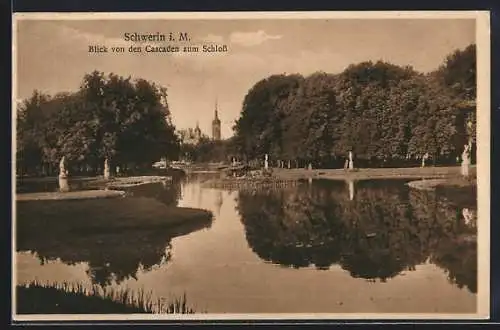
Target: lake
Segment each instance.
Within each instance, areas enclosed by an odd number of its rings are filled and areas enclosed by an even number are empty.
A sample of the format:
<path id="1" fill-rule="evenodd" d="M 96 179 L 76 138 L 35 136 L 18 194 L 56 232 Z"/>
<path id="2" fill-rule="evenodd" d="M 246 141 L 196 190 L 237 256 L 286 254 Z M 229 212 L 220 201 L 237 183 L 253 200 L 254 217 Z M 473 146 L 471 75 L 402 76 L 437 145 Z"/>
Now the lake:
<path id="1" fill-rule="evenodd" d="M 207 175 L 190 176 L 171 185 L 152 184 L 132 188 L 129 193 L 158 199 L 165 204 L 207 209 L 213 212 L 214 218 L 210 226 L 194 226 L 172 232 L 160 232 L 137 236 L 132 233 L 99 235 L 94 241 L 68 242 L 65 249 L 55 249 L 41 239 L 17 248 L 17 283 L 25 283 L 36 279 L 41 282 L 70 282 L 152 292 L 154 298 L 168 299 L 186 294 L 188 303 L 199 312 L 222 313 L 476 313 L 477 261 L 476 231 L 465 224 L 462 208 L 477 209 L 474 196 L 410 190 L 402 180 L 378 180 L 349 183 L 338 181 L 315 180 L 284 189 L 233 191 L 204 188 L 201 183 Z"/>

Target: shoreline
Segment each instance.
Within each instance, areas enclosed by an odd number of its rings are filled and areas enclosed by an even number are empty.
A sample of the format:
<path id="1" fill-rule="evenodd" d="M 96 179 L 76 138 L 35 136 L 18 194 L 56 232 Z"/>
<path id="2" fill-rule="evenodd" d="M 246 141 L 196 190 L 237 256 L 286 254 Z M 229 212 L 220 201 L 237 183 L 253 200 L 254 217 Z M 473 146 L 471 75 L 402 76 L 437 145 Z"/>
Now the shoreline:
<path id="1" fill-rule="evenodd" d="M 303 169 L 279 169 L 273 168 L 273 175 L 279 179 L 306 179 L 310 178 L 336 180 L 351 181 L 356 181 L 378 179 L 413 179 L 417 180 L 428 179 L 446 179 L 460 176 L 460 166 L 451 166 L 449 167 L 426 167 L 422 168 L 418 167 L 410 168 L 363 168 L 351 170 L 339 169 L 315 169 L 311 170 Z M 470 168 L 471 177 L 476 175 L 476 166 Z"/>
<path id="2" fill-rule="evenodd" d="M 101 176 L 97 177 L 80 177 L 68 178 L 67 182 L 70 186 L 75 183 L 81 186 L 72 191 L 71 186 L 67 192 L 53 191 L 21 192 L 16 192 L 16 201 L 52 200 L 79 200 L 124 197 L 126 194 L 125 189 L 142 185 L 158 183 L 165 184 L 172 184 L 173 178 L 169 176 L 142 176 L 120 177 L 112 177 L 109 179 L 105 179 Z M 23 182 L 27 184 L 34 183 L 43 183 L 58 184 L 58 177 L 44 177 L 42 178 L 33 178 Z"/>
<path id="3" fill-rule="evenodd" d="M 26 201 L 17 207 L 17 220 L 18 232 L 25 237 L 31 237 L 47 226 L 58 229 L 53 231 L 54 237 L 71 235 L 79 237 L 84 234 L 101 234 L 110 232 L 117 233 L 121 231 L 138 230 L 152 231 L 163 230 L 176 231 L 185 228 L 210 226 L 212 221 L 212 213 L 208 210 L 185 207 L 168 206 L 154 199 L 146 197 L 129 197 L 124 198 L 98 199 L 90 199 L 74 201 L 43 200 Z"/>
<path id="4" fill-rule="evenodd" d="M 16 202 L 44 201 L 87 200 L 96 199 L 119 198 L 125 196 L 125 192 L 118 190 L 79 190 L 81 191 L 58 192 L 46 192 L 24 193 L 16 193 Z"/>

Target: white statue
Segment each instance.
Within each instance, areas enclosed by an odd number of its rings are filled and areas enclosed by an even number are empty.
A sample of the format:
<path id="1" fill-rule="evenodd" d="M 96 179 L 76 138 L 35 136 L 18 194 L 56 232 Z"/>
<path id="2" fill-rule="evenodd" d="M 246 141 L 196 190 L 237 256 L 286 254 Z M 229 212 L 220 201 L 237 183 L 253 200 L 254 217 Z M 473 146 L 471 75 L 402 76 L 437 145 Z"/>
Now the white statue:
<path id="1" fill-rule="evenodd" d="M 349 170 L 350 170 L 354 169 L 353 156 L 353 155 L 352 151 L 349 151 L 349 162 L 348 166 Z"/>
<path id="2" fill-rule="evenodd" d="M 62 178 L 66 178 L 68 176 L 68 172 L 66 168 L 65 157 L 64 155 L 61 159 L 59 166 L 59 177 Z"/>
<path id="3" fill-rule="evenodd" d="M 69 191 L 68 174 L 68 172 L 66 168 L 65 157 L 63 156 L 60 162 L 59 167 L 59 177 L 58 179 L 59 189 L 61 192 L 65 192 Z"/>
<path id="4" fill-rule="evenodd" d="M 471 160 L 470 159 L 470 151 L 471 147 L 470 144 L 464 146 L 464 150 L 462 154 L 461 173 L 464 177 L 468 177 L 469 175 L 469 168 Z"/>
<path id="5" fill-rule="evenodd" d="M 110 170 L 108 158 L 106 158 L 104 164 L 104 177 L 105 179 L 109 179 L 110 177 Z"/>
<path id="6" fill-rule="evenodd" d="M 465 224 L 469 227 L 473 227 L 472 228 L 476 227 L 477 224 L 476 223 L 477 219 L 473 211 L 472 211 L 467 208 L 463 208 L 462 211 L 462 216 L 463 214 Z"/>
<path id="7" fill-rule="evenodd" d="M 291 162 L 292 161 L 288 160 L 288 169 L 291 169 Z"/>
<path id="8" fill-rule="evenodd" d="M 425 167 L 425 163 L 428 158 L 429 158 L 429 154 L 427 152 L 424 156 L 423 154 L 422 160 L 421 167 Z"/>
<path id="9" fill-rule="evenodd" d="M 265 154 L 265 158 L 264 165 L 265 170 L 269 169 L 268 168 L 268 154 Z"/>

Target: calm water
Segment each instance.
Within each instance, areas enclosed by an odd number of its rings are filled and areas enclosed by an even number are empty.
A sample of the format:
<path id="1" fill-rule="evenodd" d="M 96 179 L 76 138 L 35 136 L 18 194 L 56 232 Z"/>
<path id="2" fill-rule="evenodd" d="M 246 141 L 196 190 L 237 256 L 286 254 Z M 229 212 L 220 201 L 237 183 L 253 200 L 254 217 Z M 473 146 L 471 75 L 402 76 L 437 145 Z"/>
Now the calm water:
<path id="1" fill-rule="evenodd" d="M 284 190 L 240 192 L 201 188 L 200 178 L 193 177 L 169 187 L 158 185 L 142 186 L 134 190 L 134 194 L 158 199 L 166 204 L 207 209 L 213 212 L 214 218 L 210 226 L 193 226 L 170 233 L 152 233 L 139 239 L 132 234 L 106 234 L 99 238 L 100 246 L 87 241 L 68 243 L 68 249 L 51 249 L 49 245 L 31 242 L 30 251 L 17 251 L 18 282 L 22 283 L 36 279 L 43 282 L 63 281 L 153 291 L 153 297 L 168 298 L 186 293 L 188 302 L 198 310 L 213 313 L 347 313 L 351 312 L 390 313 L 472 313 L 476 312 L 477 253 L 474 230 L 465 225 L 462 208 L 475 209 L 475 202 L 465 196 L 446 196 L 409 190 L 402 181 L 369 181 L 352 184 L 330 181 L 315 181 Z M 101 242 L 121 242 L 119 249 L 114 244 L 102 245 Z"/>

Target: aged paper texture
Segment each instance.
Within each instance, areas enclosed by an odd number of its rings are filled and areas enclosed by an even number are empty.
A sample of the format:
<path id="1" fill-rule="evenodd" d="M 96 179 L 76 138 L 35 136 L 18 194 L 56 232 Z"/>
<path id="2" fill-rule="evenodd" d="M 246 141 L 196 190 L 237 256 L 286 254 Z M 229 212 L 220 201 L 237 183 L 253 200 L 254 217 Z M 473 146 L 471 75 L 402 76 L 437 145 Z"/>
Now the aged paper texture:
<path id="1" fill-rule="evenodd" d="M 488 12 L 306 12 L 134 13 L 21 13 L 13 15 L 13 160 L 12 182 L 15 189 L 13 228 L 13 319 L 18 320 L 79 320 L 366 319 L 484 319 L 489 317 L 490 157 L 490 30 Z"/>

